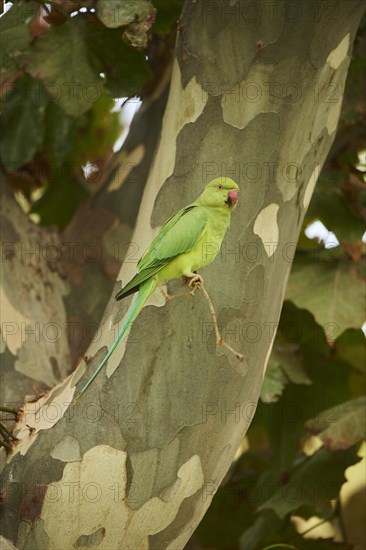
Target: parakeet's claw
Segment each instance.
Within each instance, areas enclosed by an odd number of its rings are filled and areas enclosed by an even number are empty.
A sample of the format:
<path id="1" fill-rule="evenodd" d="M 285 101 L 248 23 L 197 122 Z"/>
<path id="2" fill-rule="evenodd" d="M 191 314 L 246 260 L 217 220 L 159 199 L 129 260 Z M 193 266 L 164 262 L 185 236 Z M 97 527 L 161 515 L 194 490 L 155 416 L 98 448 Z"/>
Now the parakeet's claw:
<path id="1" fill-rule="evenodd" d="M 159 284 L 159 289 L 163 296 L 166 302 L 170 301 L 172 300 L 174 296 L 170 295 L 167 291 L 164 286 L 160 285 Z"/>
<path id="2" fill-rule="evenodd" d="M 188 286 L 192 289 L 190 294 L 194 295 L 195 290 L 203 285 L 204 282 L 202 277 L 199 274 L 195 273 L 189 273 L 184 275 L 185 278 L 189 281 Z"/>
<path id="3" fill-rule="evenodd" d="M 177 297 L 186 296 L 190 293 L 189 292 L 185 292 L 173 294 L 169 294 L 165 289 L 163 286 L 159 285 L 159 288 L 164 297 L 165 301 L 168 302 L 172 300 Z"/>
<path id="4" fill-rule="evenodd" d="M 204 281 L 203 282 L 203 278 L 200 275 L 196 274 L 195 276 L 191 278 L 190 282 L 188 283 L 190 287 L 196 287 L 202 285 Z"/>

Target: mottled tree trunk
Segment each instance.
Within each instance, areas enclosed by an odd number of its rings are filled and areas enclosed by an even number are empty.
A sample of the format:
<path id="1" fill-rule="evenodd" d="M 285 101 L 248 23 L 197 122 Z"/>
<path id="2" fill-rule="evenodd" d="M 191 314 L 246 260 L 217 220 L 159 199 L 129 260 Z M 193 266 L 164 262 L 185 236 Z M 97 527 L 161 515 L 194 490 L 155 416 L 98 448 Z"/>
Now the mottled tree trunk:
<path id="1" fill-rule="evenodd" d="M 123 259 L 134 251 L 131 240 L 144 188 L 160 134 L 162 116 L 166 105 L 171 69 L 168 59 L 167 64 L 158 85 L 144 101 L 132 124 L 129 134 L 121 150 L 114 155 L 105 171 L 104 183 L 92 197 L 80 206 L 67 228 L 62 232 L 41 228 L 30 222 L 27 215 L 22 211 L 2 179 L 1 186 L 1 252 L 2 256 L 1 317 L 1 349 L 2 379 L 0 405 L 17 407 L 25 397 L 31 398 L 62 380 L 71 372 L 93 338 L 98 336 L 97 329 Z"/>
<path id="2" fill-rule="evenodd" d="M 130 298 L 118 305 L 110 301 L 100 326 L 100 336 L 87 350 L 91 359 L 37 404 L 28 405 L 18 429 L 20 440 L 2 473 L 7 491 L 2 533 L 23 549 L 93 548 L 115 550 L 182 549 L 202 517 L 231 462 L 254 413 L 279 316 L 296 241 L 319 172 L 334 139 L 354 36 L 363 11 L 362 1 L 314 2 L 187 1 L 180 23 L 171 85 L 159 145 L 144 192 L 133 239 L 133 253 L 124 263 L 118 277 L 118 288 L 134 274 L 135 262 L 166 217 L 195 198 L 210 179 L 220 175 L 233 177 L 241 186 L 240 200 L 218 259 L 202 271 L 206 287 L 213 300 L 224 337 L 246 355 L 246 364 L 236 362 L 235 358 L 216 351 L 209 311 L 201 292 L 166 303 L 158 291 L 143 310 L 126 340 L 121 343 L 101 374 L 77 404 L 69 405 L 83 378 L 94 370 L 111 344 L 130 304 Z M 25 424 L 36 428 L 31 433 Z"/>

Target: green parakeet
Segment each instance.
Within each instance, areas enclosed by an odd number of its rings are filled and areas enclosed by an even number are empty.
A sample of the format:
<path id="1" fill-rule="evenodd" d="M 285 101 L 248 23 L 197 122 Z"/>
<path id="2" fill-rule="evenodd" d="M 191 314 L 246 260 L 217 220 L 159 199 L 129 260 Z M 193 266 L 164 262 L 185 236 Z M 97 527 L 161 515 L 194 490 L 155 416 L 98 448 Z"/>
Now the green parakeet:
<path id="1" fill-rule="evenodd" d="M 82 388 L 79 395 L 82 395 L 103 367 L 130 326 L 135 320 L 148 298 L 154 291 L 158 284 L 184 275 L 194 283 L 203 279 L 194 272 L 214 261 L 230 223 L 231 213 L 237 203 L 239 196 L 239 186 L 230 178 L 221 177 L 213 180 L 207 185 L 196 201 L 177 212 L 165 223 L 137 264 L 138 272 L 127 285 L 116 294 L 117 301 L 138 291 L 137 297 L 131 308 L 121 329 L 111 347 L 101 363 L 90 378 Z"/>

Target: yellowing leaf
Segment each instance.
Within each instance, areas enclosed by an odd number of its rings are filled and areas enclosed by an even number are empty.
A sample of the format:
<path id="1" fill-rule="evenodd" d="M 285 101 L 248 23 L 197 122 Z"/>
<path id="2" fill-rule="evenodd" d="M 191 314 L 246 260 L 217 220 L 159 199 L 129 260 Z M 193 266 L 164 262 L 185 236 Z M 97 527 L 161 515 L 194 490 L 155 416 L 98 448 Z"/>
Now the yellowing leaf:
<path id="1" fill-rule="evenodd" d="M 364 278 L 361 270 L 363 266 L 356 266 L 350 262 L 339 260 L 322 261 L 315 259 L 306 258 L 305 260 L 296 262 L 293 265 L 287 288 L 286 298 L 292 301 L 300 308 L 308 309 L 314 316 L 318 323 L 323 326 L 328 337 L 333 340 L 349 327 L 360 328 L 365 320 L 364 297 L 365 299 Z"/>
<path id="2" fill-rule="evenodd" d="M 59 26 L 51 28 L 49 31 L 38 37 L 34 45 L 32 54 L 27 61 L 27 69 L 33 76 L 42 80 L 48 92 L 55 102 L 59 104 L 66 113 L 73 116 L 78 116 L 91 108 L 93 104 L 101 95 L 103 83 L 102 79 L 89 63 L 88 50 L 83 33 L 83 26 L 79 24 L 78 16 Z"/>
<path id="3" fill-rule="evenodd" d="M 339 449 L 346 449 L 365 438 L 366 438 L 365 428 L 366 420 L 366 397 L 359 398 L 350 400 L 331 408 L 321 412 L 313 419 L 307 422 L 306 426 L 309 431 L 318 435 L 323 442 L 326 448 L 332 451 Z"/>

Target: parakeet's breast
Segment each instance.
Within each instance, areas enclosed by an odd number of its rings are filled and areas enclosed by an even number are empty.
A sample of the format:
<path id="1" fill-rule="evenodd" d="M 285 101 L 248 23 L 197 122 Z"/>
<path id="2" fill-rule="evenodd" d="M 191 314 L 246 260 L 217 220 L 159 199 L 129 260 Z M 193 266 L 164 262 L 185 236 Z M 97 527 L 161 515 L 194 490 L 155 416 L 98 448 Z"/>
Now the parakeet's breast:
<path id="1" fill-rule="evenodd" d="M 227 209 L 211 208 L 207 207 L 208 223 L 202 235 L 194 247 L 190 250 L 177 256 L 157 274 L 158 281 L 166 281 L 170 279 L 179 277 L 182 275 L 194 272 L 205 266 L 210 264 L 216 257 L 219 252 L 224 237 L 230 222 L 230 213 Z"/>
<path id="2" fill-rule="evenodd" d="M 211 263 L 216 257 L 220 250 L 222 242 L 224 238 L 230 222 L 230 212 L 226 209 L 222 209 L 214 208 L 212 213 L 205 232 L 198 244 L 200 249 L 199 258 L 199 264 L 196 269 L 203 267 Z"/>

